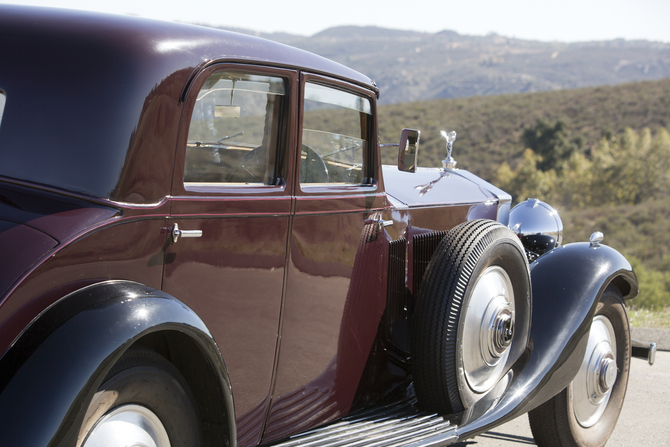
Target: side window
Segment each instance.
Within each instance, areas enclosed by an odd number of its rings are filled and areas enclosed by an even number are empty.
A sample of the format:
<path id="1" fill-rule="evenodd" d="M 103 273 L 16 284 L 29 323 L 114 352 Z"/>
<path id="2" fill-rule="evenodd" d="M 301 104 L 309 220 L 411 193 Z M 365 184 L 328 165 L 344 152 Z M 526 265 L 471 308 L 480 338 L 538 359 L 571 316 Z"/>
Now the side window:
<path id="1" fill-rule="evenodd" d="M 203 184 L 276 184 L 278 151 L 282 134 L 282 118 L 286 96 L 286 81 L 282 78 L 227 72 L 217 72 L 209 77 L 199 92 L 195 104 L 189 129 L 184 174 L 184 183 Z"/>
<path id="2" fill-rule="evenodd" d="M 313 83 L 305 83 L 300 178 L 301 184 L 319 183 L 340 184 L 361 184 L 364 178 L 365 164 L 368 158 L 366 154 L 369 146 L 368 137 L 372 119 L 371 102 L 366 98 L 340 90 Z"/>
<path id="3" fill-rule="evenodd" d="M 1 89 L 0 92 L 0 123 L 1 125 L 3 113 L 5 105 L 6 99 L 6 97 L 3 91 Z"/>

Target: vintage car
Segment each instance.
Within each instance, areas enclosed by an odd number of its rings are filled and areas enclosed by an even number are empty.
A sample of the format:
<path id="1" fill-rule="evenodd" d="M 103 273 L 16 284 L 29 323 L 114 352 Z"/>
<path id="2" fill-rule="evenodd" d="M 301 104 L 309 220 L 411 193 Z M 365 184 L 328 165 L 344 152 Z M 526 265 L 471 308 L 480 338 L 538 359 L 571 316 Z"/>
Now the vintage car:
<path id="1" fill-rule="evenodd" d="M 253 37 L 201 27 L 85 12 L 0 5 L 0 41 L 3 47 L 0 86 L 0 444 L 8 446 L 257 446 L 438 446 L 463 441 L 529 411 L 538 445 L 603 445 L 615 427 L 627 385 L 631 348 L 625 301 L 638 294 L 637 280 L 627 259 L 594 236 L 591 242 L 561 245 L 563 226 L 555 210 L 539 200 L 528 200 L 511 210 L 511 196 L 456 165 L 450 154 L 442 168 L 416 168 L 420 133 L 407 128 L 401 132 L 397 165 L 381 166 L 376 114 L 379 91 L 369 78 L 334 62 L 297 49 Z M 444 134 L 450 152 L 455 133 Z M 648 346 L 639 355 L 654 354 Z"/>

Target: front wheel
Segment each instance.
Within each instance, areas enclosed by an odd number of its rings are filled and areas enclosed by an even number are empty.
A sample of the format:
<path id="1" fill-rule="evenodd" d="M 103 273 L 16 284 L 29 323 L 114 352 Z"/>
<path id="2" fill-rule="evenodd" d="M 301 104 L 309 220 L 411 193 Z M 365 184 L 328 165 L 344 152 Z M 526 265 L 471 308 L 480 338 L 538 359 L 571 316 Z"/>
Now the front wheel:
<path id="1" fill-rule="evenodd" d="M 160 447 L 196 447 L 201 445 L 200 424 L 195 404 L 187 383 L 176 368 L 162 356 L 151 350 L 140 348 L 127 351 L 114 366 L 94 396 L 89 406 L 80 431 L 77 447 L 116 447 L 137 446 Z"/>
<path id="2" fill-rule="evenodd" d="M 591 327 L 585 356 L 579 371 L 569 386 L 550 400 L 529 413 L 530 426 L 538 447 L 597 447 L 605 445 L 613 431 L 619 416 L 623 403 L 627 386 L 631 353 L 629 321 L 621 294 L 616 288 L 611 287 L 604 292 L 598 305 Z"/>

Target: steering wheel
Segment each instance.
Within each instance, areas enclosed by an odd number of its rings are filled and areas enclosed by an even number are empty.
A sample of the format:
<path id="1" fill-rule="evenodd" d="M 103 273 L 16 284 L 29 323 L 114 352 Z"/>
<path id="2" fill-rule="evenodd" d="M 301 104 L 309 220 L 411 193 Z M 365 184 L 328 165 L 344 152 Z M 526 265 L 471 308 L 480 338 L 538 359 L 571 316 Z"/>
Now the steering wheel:
<path id="1" fill-rule="evenodd" d="M 302 154 L 305 154 L 305 158 L 301 159 L 300 168 L 300 183 L 329 183 L 329 174 L 327 166 L 323 159 L 318 153 L 308 146 L 302 143 Z"/>
<path id="2" fill-rule="evenodd" d="M 267 160 L 266 153 L 267 149 L 263 146 L 258 146 L 245 154 L 237 160 L 227 176 L 226 181 L 240 183 L 265 183 L 267 180 Z"/>

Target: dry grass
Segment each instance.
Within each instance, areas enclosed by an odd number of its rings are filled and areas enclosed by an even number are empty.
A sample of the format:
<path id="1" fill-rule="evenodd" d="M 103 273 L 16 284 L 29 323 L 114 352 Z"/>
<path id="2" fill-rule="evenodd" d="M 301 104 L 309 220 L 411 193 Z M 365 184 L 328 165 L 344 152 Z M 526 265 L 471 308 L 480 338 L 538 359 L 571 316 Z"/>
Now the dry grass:
<path id="1" fill-rule="evenodd" d="M 635 309 L 628 309 L 630 323 L 632 327 L 640 327 L 662 329 L 670 329 L 670 307 L 666 307 L 665 309 L 658 311 L 653 311 L 645 308 Z"/>

